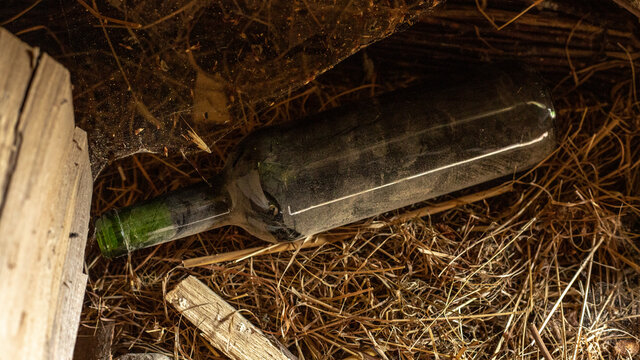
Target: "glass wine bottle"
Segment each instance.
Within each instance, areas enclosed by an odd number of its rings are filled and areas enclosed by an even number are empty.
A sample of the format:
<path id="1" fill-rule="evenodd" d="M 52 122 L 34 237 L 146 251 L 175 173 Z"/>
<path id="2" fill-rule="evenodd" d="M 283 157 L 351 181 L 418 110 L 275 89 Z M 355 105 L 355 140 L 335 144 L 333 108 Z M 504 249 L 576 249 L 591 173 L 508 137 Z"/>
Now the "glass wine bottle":
<path id="1" fill-rule="evenodd" d="M 484 69 L 481 73 L 453 84 L 420 85 L 324 112 L 296 122 L 261 129 L 247 136 L 228 158 L 224 170 L 207 184 L 203 183 L 172 192 L 127 208 L 110 210 L 96 221 L 96 237 L 104 256 L 111 257 L 126 254 L 131 251 L 177 239 L 225 225 L 238 225 L 259 238 L 273 242 L 294 240 L 500 177 L 531 167 L 545 158 L 555 147 L 554 121 L 555 115 L 548 91 L 538 74 L 522 67 Z"/>

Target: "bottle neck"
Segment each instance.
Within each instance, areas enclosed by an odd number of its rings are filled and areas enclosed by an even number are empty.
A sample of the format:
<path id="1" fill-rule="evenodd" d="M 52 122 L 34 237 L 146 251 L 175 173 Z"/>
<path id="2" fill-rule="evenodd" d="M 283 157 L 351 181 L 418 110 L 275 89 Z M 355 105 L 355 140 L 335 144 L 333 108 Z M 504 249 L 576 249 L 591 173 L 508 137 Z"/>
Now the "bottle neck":
<path id="1" fill-rule="evenodd" d="M 218 176 L 209 183 L 203 183 L 195 184 L 160 196 L 130 207 L 111 210 L 96 221 L 96 237 L 103 254 L 108 257 L 113 257 L 126 254 L 134 250 L 151 246 L 174 240 L 229 224 L 231 219 L 231 200 L 225 183 L 222 176 Z"/>

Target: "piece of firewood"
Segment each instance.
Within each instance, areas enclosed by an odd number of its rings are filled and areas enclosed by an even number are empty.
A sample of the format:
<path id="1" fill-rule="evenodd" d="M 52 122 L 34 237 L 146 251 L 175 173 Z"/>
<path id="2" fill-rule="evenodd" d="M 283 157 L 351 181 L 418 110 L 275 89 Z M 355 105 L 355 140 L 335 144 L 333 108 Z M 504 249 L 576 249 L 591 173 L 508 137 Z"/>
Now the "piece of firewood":
<path id="1" fill-rule="evenodd" d="M 253 360 L 263 360 L 276 359 L 287 360 L 298 359 L 282 345 L 276 341 L 270 339 L 259 329 L 252 324 L 233 307 L 203 283 L 193 276 L 190 276 L 181 282 L 170 292 L 166 296 L 166 300 L 174 306 L 178 311 L 201 331 L 203 335 L 213 346 L 232 359 Z"/>
<path id="2" fill-rule="evenodd" d="M 71 359 L 79 318 L 86 277 L 82 272 L 92 186 L 85 133 L 74 125 L 70 77 L 66 69 L 50 57 L 26 45 L 5 30 L 0 28 L 0 127 L 0 304 L 0 341 L 1 357 L 11 359 Z"/>

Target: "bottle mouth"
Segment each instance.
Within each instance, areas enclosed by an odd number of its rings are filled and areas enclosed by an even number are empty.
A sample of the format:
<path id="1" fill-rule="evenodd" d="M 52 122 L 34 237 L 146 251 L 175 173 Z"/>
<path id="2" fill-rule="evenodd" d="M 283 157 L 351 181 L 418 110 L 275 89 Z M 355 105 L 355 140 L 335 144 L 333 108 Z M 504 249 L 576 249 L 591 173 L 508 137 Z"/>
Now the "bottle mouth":
<path id="1" fill-rule="evenodd" d="M 108 258 L 112 258 L 125 255 L 129 252 L 126 242 L 124 238 L 118 215 L 117 210 L 113 209 L 100 217 L 95 224 L 95 236 L 100 249 L 104 257 Z"/>

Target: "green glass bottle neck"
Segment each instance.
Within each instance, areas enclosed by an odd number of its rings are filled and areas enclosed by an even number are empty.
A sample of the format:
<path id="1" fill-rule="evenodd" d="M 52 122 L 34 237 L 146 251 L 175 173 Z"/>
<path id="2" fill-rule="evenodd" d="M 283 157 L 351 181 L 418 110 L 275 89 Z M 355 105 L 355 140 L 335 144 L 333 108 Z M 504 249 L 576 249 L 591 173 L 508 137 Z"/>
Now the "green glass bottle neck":
<path id="1" fill-rule="evenodd" d="M 178 239 L 214 228 L 229 224 L 231 219 L 231 200 L 222 177 L 218 177 L 209 183 L 201 183 L 186 187 L 126 208 L 110 210 L 96 221 L 96 238 L 103 254 L 107 257 L 114 257 L 126 254 L 134 250 L 151 246 Z"/>

